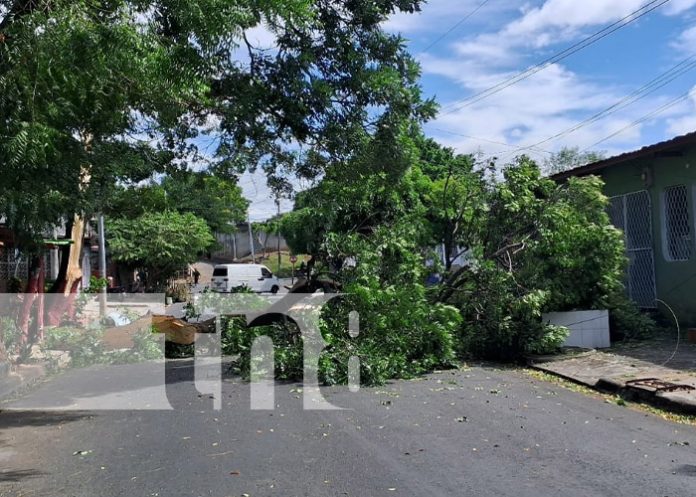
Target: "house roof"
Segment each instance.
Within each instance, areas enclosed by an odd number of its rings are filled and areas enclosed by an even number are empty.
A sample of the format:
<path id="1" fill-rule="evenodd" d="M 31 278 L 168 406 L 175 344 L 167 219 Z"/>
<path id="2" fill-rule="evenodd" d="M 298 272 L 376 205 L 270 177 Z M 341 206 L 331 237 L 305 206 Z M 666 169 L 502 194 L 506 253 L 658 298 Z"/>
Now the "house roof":
<path id="1" fill-rule="evenodd" d="M 643 147 L 637 150 L 625 153 L 558 173 L 551 176 L 553 180 L 561 181 L 573 176 L 582 176 L 598 172 L 612 166 L 620 164 L 633 159 L 648 157 L 654 157 L 659 154 L 681 148 L 688 145 L 696 145 L 696 131 L 651 145 Z"/>

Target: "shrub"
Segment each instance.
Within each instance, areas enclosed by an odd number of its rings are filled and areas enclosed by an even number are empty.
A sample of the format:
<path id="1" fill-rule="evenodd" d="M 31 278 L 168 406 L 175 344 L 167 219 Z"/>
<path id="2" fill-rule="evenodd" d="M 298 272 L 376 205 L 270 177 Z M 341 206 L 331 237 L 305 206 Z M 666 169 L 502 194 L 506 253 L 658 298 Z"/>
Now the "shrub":
<path id="1" fill-rule="evenodd" d="M 275 378 L 281 380 L 301 380 L 303 376 L 303 355 L 304 351 L 303 342 L 300 331 L 294 323 L 279 323 L 271 325 L 250 328 L 246 326 L 242 318 L 234 318 L 228 321 L 222 339 L 223 353 L 229 355 L 238 355 L 237 366 L 243 377 L 249 378 L 253 359 L 251 352 L 252 346 L 257 337 L 268 336 L 274 343 L 274 356 Z"/>
<path id="2" fill-rule="evenodd" d="M 14 319 L 6 316 L 0 318 L 0 336 L 2 339 L 2 344 L 7 351 L 14 351 L 20 342 L 21 334 L 21 330 L 17 327 Z"/>
<path id="3" fill-rule="evenodd" d="M 567 336 L 567 329 L 542 324 L 541 315 L 549 295 L 541 289 L 529 292 L 521 289 L 512 275 L 491 265 L 481 265 L 466 285 L 453 295 L 453 301 L 461 311 L 464 321 L 459 335 L 458 350 L 461 356 L 477 356 L 489 359 L 512 360 L 529 353 L 550 353 L 558 349 Z"/>
<path id="4" fill-rule="evenodd" d="M 607 299 L 606 308 L 610 309 L 610 327 L 612 340 L 619 340 L 649 338 L 654 335 L 659 327 L 653 318 L 647 314 L 641 312 L 636 305 L 632 302 L 622 293 L 618 292 Z"/>
<path id="5" fill-rule="evenodd" d="M 430 304 L 426 299 L 423 285 L 381 287 L 375 279 L 349 285 L 344 299 L 335 306 L 328 306 L 322 317 L 322 334 L 329 345 L 320 362 L 320 378 L 327 384 L 346 383 L 348 361 L 351 356 L 357 356 L 360 361 L 361 382 L 368 385 L 381 384 L 390 379 L 411 377 L 441 367 L 454 366 L 455 354 L 454 335 L 461 321 L 458 311 L 453 307 L 440 304 Z M 348 314 L 355 310 L 359 316 L 359 335 L 352 339 L 348 332 Z"/>
<path id="6" fill-rule="evenodd" d="M 425 297 L 425 290 L 422 285 L 380 287 L 377 280 L 373 280 L 347 286 L 345 295 L 331 301 L 323 309 L 319 322 L 320 330 L 327 345 L 319 360 L 319 379 L 324 384 L 344 384 L 348 382 L 348 364 L 351 356 L 357 356 L 360 361 L 361 383 L 368 385 L 382 384 L 389 379 L 406 378 L 441 367 L 454 366 L 455 354 L 454 335 L 461 321 L 458 311 L 453 307 L 440 304 L 430 304 Z M 273 339 L 275 354 L 275 375 L 277 379 L 300 380 L 303 374 L 303 338 L 297 326 L 291 322 L 250 329 L 240 319 L 231 319 L 222 340 L 225 354 L 240 354 L 239 367 L 242 374 L 248 378 L 251 362 L 251 346 L 255 338 L 266 335 Z M 360 325 L 358 337 L 352 338 L 348 331 L 348 313 L 358 311 Z"/>
<path id="7" fill-rule="evenodd" d="M 58 327 L 45 330 L 44 339 L 41 345 L 42 349 L 47 350 L 57 350 L 70 352 L 70 366 L 75 367 L 83 367 L 94 364 L 105 362 L 105 351 L 102 341 L 103 329 L 99 328 L 86 328 Z"/>
<path id="8" fill-rule="evenodd" d="M 79 368 L 97 364 L 125 364 L 157 359 L 161 359 L 163 355 L 160 343 L 160 336 L 151 328 L 143 330 L 133 336 L 133 347 L 127 350 L 109 351 L 105 350 L 102 340 L 104 330 L 99 327 L 86 328 L 64 327 L 46 329 L 41 347 L 44 351 L 55 350 L 70 352 L 70 367 Z"/>

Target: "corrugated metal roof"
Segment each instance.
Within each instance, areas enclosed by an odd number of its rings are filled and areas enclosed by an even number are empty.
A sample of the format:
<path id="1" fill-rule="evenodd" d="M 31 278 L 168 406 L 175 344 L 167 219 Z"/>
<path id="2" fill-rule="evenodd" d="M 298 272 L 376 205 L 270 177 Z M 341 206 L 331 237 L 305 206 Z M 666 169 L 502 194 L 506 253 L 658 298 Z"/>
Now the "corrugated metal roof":
<path id="1" fill-rule="evenodd" d="M 640 149 L 622 154 L 578 167 L 552 175 L 552 179 L 560 181 L 572 176 L 581 176 L 590 174 L 624 162 L 676 148 L 696 144 L 696 131 L 694 131 L 668 140 L 644 147 Z"/>

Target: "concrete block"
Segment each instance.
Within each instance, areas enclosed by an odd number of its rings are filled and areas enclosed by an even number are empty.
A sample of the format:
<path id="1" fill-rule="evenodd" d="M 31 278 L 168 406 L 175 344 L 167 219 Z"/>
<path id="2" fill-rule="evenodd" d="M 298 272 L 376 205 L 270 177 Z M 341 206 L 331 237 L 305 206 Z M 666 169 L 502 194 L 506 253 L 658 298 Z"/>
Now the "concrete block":
<path id="1" fill-rule="evenodd" d="M 590 348 L 607 348 L 611 346 L 610 340 L 609 323 L 609 314 L 608 310 L 592 311 L 582 311 L 560 312 L 549 313 L 542 316 L 543 321 L 549 324 L 566 327 L 571 331 L 563 346 Z"/>

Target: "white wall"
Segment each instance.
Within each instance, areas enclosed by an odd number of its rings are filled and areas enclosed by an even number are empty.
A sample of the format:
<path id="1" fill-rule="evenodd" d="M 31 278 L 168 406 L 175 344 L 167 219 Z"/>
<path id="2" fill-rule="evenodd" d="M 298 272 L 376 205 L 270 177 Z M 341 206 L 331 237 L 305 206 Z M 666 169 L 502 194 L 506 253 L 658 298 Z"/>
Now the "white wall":
<path id="1" fill-rule="evenodd" d="M 562 312 L 544 314 L 542 318 L 544 322 L 554 325 L 566 327 L 571 331 L 563 346 L 591 348 L 607 348 L 611 346 L 610 340 L 609 321 L 609 311 L 605 310 L 599 310 L 597 311 L 584 311 Z"/>

